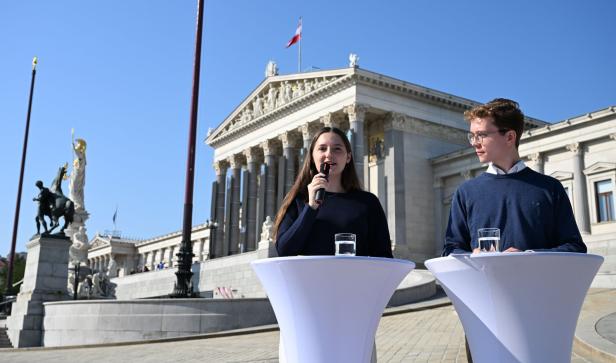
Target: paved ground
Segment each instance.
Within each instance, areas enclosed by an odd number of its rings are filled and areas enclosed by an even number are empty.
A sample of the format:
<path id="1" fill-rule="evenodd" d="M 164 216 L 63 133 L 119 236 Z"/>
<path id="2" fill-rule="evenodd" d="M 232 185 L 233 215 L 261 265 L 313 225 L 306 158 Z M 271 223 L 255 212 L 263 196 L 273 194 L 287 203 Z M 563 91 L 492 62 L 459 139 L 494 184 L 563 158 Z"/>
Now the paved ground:
<path id="1" fill-rule="evenodd" d="M 160 363 L 165 361 L 184 362 L 277 362 L 279 333 L 275 331 L 213 338 L 206 338 L 154 343 L 65 349 L 0 350 L 0 362 L 43 362 L 47 363 L 62 362 L 152 362 Z M 417 311 L 406 311 L 402 308 L 395 309 L 396 314 L 383 317 L 377 332 L 376 342 L 379 362 L 467 362 L 461 325 L 452 305 L 448 305 Z M 607 300 L 616 299 L 616 289 L 594 295 L 589 293 L 585 307 L 592 307 L 593 296 Z M 573 363 L 594 362 L 575 354 L 571 357 Z M 425 307 L 425 305 L 416 304 L 408 307 Z M 616 311 L 615 303 L 612 311 Z"/>
<path id="2" fill-rule="evenodd" d="M 600 336 L 601 336 L 605 339 L 609 340 L 611 342 L 616 344 L 616 312 L 606 316 L 602 318 L 597 322 L 596 329 Z M 616 304 L 616 301 L 613 302 Z"/>

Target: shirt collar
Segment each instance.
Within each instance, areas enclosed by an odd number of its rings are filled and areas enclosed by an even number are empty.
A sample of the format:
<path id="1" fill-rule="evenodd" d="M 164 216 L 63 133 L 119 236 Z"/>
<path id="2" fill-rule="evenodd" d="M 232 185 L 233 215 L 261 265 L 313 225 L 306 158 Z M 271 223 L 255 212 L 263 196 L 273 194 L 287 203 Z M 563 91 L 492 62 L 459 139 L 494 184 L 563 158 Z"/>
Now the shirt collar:
<path id="1" fill-rule="evenodd" d="M 502 170 L 491 162 L 490 162 L 486 172 L 491 174 L 500 175 L 511 174 L 519 172 L 523 170 L 526 166 L 523 160 L 520 159 L 507 171 Z"/>

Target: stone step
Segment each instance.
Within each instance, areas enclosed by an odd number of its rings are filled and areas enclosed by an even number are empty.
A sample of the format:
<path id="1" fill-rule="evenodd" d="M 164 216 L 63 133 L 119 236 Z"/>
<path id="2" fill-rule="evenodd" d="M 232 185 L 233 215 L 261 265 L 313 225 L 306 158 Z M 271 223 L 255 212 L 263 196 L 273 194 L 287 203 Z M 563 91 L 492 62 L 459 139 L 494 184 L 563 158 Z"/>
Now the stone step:
<path id="1" fill-rule="evenodd" d="M 0 348 L 13 348 L 13 347 L 8 337 L 7 332 L 7 328 L 3 327 L 1 328 L 0 329 Z"/>

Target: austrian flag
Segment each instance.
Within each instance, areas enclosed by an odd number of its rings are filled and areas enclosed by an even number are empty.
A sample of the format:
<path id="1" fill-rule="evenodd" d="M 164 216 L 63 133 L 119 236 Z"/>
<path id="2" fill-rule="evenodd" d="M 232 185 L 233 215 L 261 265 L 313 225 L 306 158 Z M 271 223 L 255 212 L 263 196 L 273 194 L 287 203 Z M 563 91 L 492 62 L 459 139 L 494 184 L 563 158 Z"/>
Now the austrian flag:
<path id="1" fill-rule="evenodd" d="M 299 23 L 294 36 L 291 38 L 286 46 L 286 48 L 288 48 L 299 41 L 301 39 L 302 27 L 302 22 L 300 17 Z"/>

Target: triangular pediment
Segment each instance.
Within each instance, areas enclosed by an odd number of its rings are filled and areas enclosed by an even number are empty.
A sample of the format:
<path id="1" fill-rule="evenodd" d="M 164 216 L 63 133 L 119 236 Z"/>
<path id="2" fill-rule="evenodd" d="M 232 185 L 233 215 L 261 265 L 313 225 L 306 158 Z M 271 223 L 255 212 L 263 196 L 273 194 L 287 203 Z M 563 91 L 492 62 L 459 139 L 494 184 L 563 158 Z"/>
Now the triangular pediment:
<path id="1" fill-rule="evenodd" d="M 280 75 L 267 77 L 218 127 L 209 133 L 206 142 L 210 145 L 214 144 L 224 136 L 254 124 L 302 102 L 321 93 L 345 77 L 353 74 L 354 68 L 345 69 L 300 73 L 288 75 Z"/>
<path id="2" fill-rule="evenodd" d="M 603 162 L 598 162 L 594 164 L 583 170 L 585 175 L 590 175 L 599 173 L 603 172 L 616 170 L 616 165 L 615 163 Z"/>
<path id="3" fill-rule="evenodd" d="M 555 171 L 554 173 L 550 174 L 550 176 L 560 181 L 568 180 L 573 178 L 573 173 L 569 172 L 559 171 Z"/>
<path id="4" fill-rule="evenodd" d="M 110 246 L 110 242 L 98 236 L 94 238 L 94 239 L 90 244 L 89 249 L 95 249 L 107 246 Z"/>

